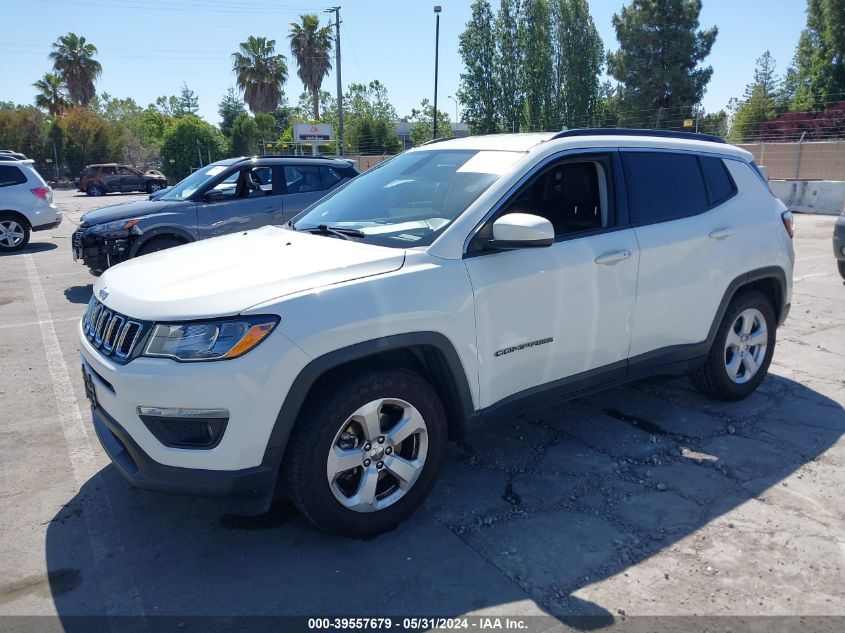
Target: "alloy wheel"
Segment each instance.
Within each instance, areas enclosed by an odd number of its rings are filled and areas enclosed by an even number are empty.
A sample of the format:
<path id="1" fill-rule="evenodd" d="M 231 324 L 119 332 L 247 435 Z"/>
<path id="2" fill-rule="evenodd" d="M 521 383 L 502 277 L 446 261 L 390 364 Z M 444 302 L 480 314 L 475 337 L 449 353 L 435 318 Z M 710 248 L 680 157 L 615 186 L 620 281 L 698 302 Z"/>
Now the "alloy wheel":
<path id="1" fill-rule="evenodd" d="M 755 308 L 749 308 L 742 311 L 737 317 L 728 332 L 725 345 L 725 368 L 730 379 L 737 384 L 746 383 L 756 375 L 765 358 L 768 342 L 768 333 L 766 320 L 761 311 Z"/>
<path id="2" fill-rule="evenodd" d="M 18 246 L 25 240 L 25 232 L 23 226 L 15 220 L 2 220 L 0 223 L 0 246 L 10 249 Z"/>
<path id="3" fill-rule="evenodd" d="M 329 485 L 336 499 L 348 509 L 359 512 L 375 512 L 393 505 L 410 490 L 422 472 L 428 450 L 428 439 L 426 423 L 419 411 L 412 404 L 400 399 L 384 398 L 369 402 L 358 409 L 344 422 L 329 448 L 326 471 Z"/>

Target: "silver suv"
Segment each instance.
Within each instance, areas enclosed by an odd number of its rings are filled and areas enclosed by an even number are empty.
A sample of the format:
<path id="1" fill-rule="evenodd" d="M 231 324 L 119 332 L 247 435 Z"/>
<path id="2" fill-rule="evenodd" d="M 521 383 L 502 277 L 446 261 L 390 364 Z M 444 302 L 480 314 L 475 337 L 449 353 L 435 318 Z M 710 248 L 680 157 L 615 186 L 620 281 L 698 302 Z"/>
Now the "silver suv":
<path id="1" fill-rule="evenodd" d="M 0 161 L 0 253 L 20 250 L 28 244 L 31 232 L 52 229 L 62 222 L 62 214 L 52 201 L 53 192 L 33 166 L 31 159 L 21 161 Z"/>

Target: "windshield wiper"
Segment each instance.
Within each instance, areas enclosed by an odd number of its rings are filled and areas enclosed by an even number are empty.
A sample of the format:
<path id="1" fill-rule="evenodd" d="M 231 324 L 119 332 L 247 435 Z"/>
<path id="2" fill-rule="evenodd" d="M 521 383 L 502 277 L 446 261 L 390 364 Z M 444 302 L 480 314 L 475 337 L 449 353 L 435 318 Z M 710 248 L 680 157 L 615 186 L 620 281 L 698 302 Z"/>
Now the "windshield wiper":
<path id="1" fill-rule="evenodd" d="M 304 232 L 330 235 L 347 240 L 351 237 L 362 238 L 366 237 L 365 233 L 357 229 L 342 227 L 335 227 L 324 224 L 322 224 L 308 229 L 302 229 Z"/>

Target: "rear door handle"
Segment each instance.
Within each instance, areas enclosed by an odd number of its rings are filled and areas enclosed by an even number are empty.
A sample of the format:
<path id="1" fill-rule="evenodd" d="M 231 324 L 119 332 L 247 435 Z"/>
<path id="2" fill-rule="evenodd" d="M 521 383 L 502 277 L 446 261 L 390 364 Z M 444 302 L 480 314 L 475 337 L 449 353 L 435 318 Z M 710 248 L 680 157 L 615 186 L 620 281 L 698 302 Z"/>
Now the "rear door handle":
<path id="1" fill-rule="evenodd" d="M 713 239 L 721 240 L 732 236 L 734 232 L 731 228 L 725 227 L 713 230 L 709 233 L 709 237 Z"/>
<path id="2" fill-rule="evenodd" d="M 616 251 L 606 253 L 599 256 L 595 259 L 595 263 L 606 265 L 612 264 L 631 258 L 631 253 L 628 249 Z"/>

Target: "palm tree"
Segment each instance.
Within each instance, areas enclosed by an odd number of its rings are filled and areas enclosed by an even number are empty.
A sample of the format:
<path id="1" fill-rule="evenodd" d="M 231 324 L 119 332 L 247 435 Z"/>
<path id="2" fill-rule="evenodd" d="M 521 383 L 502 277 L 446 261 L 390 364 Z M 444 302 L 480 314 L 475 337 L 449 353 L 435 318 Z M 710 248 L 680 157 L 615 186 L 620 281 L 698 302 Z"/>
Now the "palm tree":
<path id="1" fill-rule="evenodd" d="M 49 73 L 45 73 L 42 78 L 32 85 L 39 91 L 35 99 L 36 106 L 48 112 L 50 116 L 55 117 L 60 115 L 70 107 L 65 87 L 62 78 L 55 74 Z"/>
<path id="2" fill-rule="evenodd" d="M 94 81 L 102 74 L 102 65 L 92 57 L 98 52 L 94 45 L 86 42 L 85 38 L 70 31 L 67 35 L 60 36 L 53 45 L 53 51 L 48 55 L 53 61 L 54 70 L 60 75 L 67 87 L 71 101 L 76 105 L 87 106 L 95 95 Z"/>
<path id="3" fill-rule="evenodd" d="M 288 70 L 285 55 L 275 53 L 275 40 L 262 37 L 249 36 L 246 42 L 240 43 L 240 51 L 233 54 L 233 69 L 238 87 L 244 92 L 244 99 L 253 113 L 263 112 L 270 113 L 275 111 L 281 99 L 283 83 L 287 80 Z"/>
<path id="4" fill-rule="evenodd" d="M 321 82 L 331 68 L 331 64 L 329 54 L 332 48 L 331 30 L 329 26 L 319 28 L 319 20 L 317 16 L 312 14 L 300 15 L 300 23 L 290 23 L 291 28 L 289 36 L 291 49 L 298 66 L 298 75 L 311 94 L 314 120 L 319 120 L 319 98 Z"/>

